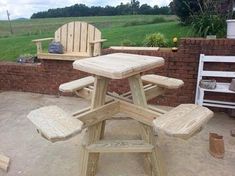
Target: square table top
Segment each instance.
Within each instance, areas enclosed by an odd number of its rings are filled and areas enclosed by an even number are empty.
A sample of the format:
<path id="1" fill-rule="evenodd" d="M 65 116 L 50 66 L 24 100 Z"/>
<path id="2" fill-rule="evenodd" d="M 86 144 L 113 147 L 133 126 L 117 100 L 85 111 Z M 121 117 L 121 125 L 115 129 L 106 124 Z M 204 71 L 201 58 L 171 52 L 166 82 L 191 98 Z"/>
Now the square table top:
<path id="1" fill-rule="evenodd" d="M 146 56 L 140 55 L 121 53 L 113 53 L 115 54 L 111 54 L 94 57 L 78 60 L 74 61 L 73 66 L 74 69 L 76 69 L 89 73 L 109 78 L 114 79 L 121 79 L 126 78 L 145 71 L 164 65 L 164 59 L 161 57 Z"/>

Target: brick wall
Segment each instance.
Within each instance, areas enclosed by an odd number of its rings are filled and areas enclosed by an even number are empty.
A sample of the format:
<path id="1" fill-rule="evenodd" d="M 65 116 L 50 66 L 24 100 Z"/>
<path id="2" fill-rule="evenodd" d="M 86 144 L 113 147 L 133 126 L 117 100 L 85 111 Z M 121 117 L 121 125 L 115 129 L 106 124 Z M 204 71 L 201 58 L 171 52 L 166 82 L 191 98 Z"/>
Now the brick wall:
<path id="1" fill-rule="evenodd" d="M 157 99 L 150 101 L 153 103 L 158 103 L 164 105 L 169 105 L 174 106 L 183 103 L 190 103 L 194 102 L 198 63 L 200 53 L 214 55 L 235 55 L 235 40 L 224 39 L 214 40 L 197 39 L 193 38 L 193 39 L 188 38 L 186 39 L 181 39 L 178 52 L 173 52 L 169 50 L 151 51 L 116 51 L 109 49 L 104 49 L 102 54 L 106 54 L 116 52 L 125 52 L 144 55 L 159 56 L 165 58 L 165 66 L 151 70 L 148 72 L 181 79 L 185 82 L 184 87 L 176 91 L 168 91 L 165 96 L 162 96 Z M 88 74 L 72 69 L 72 61 L 62 61 L 42 60 L 41 64 L 22 64 L 6 62 L 0 62 L 0 90 L 5 91 L 13 90 L 18 91 L 23 91 L 50 94 L 61 94 L 58 90 L 59 85 L 62 83 L 81 78 Z M 114 91 L 118 93 L 122 93 L 129 90 L 129 87 L 126 80 L 115 80 L 110 82 L 109 90 Z M 217 65 L 209 64 L 208 69 L 214 68 L 213 69 L 230 71 L 235 70 L 235 64 L 226 65 L 226 64 Z M 209 96 L 216 99 L 227 99 L 234 100 L 235 96 L 220 94 L 210 94 Z"/>

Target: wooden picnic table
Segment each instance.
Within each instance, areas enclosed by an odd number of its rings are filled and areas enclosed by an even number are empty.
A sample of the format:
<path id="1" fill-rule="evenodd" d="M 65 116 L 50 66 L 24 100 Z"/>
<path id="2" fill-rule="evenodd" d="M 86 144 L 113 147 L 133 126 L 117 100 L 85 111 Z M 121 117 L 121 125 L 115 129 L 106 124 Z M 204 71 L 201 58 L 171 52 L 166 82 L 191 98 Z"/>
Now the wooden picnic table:
<path id="1" fill-rule="evenodd" d="M 75 61 L 73 64 L 74 69 L 77 69 L 89 73 L 94 74 L 95 78 L 94 89 L 92 98 L 91 109 L 95 109 L 101 106 L 104 106 L 108 85 L 110 79 L 121 79 L 128 78 L 134 104 L 142 107 L 143 108 L 147 109 L 147 103 L 140 74 L 141 73 L 160 66 L 164 65 L 164 59 L 161 57 L 154 57 L 120 53 L 115 53 L 117 54 L 112 54 L 101 56 L 80 60 Z M 87 142 L 83 148 L 80 165 L 81 169 L 81 173 L 78 175 L 95 175 L 99 156 L 99 153 L 105 152 L 105 148 L 111 152 L 115 152 L 119 151 L 121 152 L 125 152 L 124 147 L 121 142 L 115 146 L 109 148 L 107 147 L 113 144 L 95 145 L 91 145 L 98 142 L 103 138 L 105 127 L 105 120 L 92 126 L 88 127 L 87 136 Z M 133 143 L 133 149 L 129 146 L 128 152 L 140 152 L 140 149 L 146 153 L 146 163 L 147 161 L 149 166 L 148 168 L 149 172 L 156 176 L 165 175 L 165 170 L 163 165 L 161 161 L 161 153 L 156 143 L 154 134 L 152 126 L 140 122 L 140 133 L 143 141 L 142 145 L 138 144 L 140 147 L 139 151 Z M 89 152 L 89 150 L 85 147 L 88 146 L 90 145 L 89 149 L 91 150 L 97 146 L 96 153 Z"/>
<path id="2" fill-rule="evenodd" d="M 164 65 L 164 59 L 160 57 L 155 57 L 129 54 L 119 53 L 101 56 L 79 60 L 76 60 L 73 64 L 74 68 L 95 75 L 76 80 L 60 85 L 59 90 L 65 92 L 74 92 L 79 96 L 87 99 L 91 99 L 91 106 L 87 108 L 80 110 L 72 115 L 69 114 L 57 106 L 49 106 L 40 108 L 32 111 L 28 114 L 28 118 L 37 128 L 37 130 L 43 137 L 52 142 L 63 141 L 80 133 L 82 130 L 88 128 L 82 143 L 81 159 L 79 164 L 80 168 L 78 176 L 95 176 L 100 153 L 123 153 L 127 152 L 136 153 L 145 153 L 145 167 L 147 175 L 156 176 L 167 176 L 162 153 L 157 143 L 157 135 L 165 134 L 169 136 L 187 139 L 196 134 L 209 119 L 213 116 L 213 112 L 206 108 L 193 104 L 182 104 L 169 111 L 147 105 L 147 100 L 163 95 L 166 89 L 177 89 L 183 86 L 184 82 L 182 80 L 151 74 L 140 76 L 141 73 L 160 66 Z M 105 120 L 111 119 L 112 116 L 120 112 L 127 114 L 131 118 L 139 122 L 140 140 L 108 140 L 104 139 L 105 125 Z M 110 79 L 126 79 L 129 81 L 131 91 L 120 95 L 114 94 L 107 91 Z M 143 87 L 143 82 L 148 84 Z M 90 86 L 94 84 L 94 87 Z"/>

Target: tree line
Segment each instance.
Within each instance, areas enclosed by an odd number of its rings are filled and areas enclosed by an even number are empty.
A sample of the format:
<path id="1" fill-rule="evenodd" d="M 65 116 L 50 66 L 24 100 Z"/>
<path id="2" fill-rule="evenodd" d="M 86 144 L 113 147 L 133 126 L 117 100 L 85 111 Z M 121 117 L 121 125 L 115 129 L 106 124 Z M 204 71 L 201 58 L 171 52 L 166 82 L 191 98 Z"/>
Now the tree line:
<path id="1" fill-rule="evenodd" d="M 158 14 L 164 15 L 168 15 L 172 14 L 172 12 L 169 6 L 158 7 L 156 4 L 153 8 L 149 4 L 144 4 L 140 5 L 140 2 L 136 0 L 131 0 L 131 2 L 126 4 L 122 3 L 121 4 L 116 6 L 117 7 L 109 6 L 102 7 L 100 6 L 93 6 L 89 7 L 84 4 L 77 4 L 67 7 L 62 8 L 50 9 L 46 11 L 35 13 L 31 16 L 32 20 L 34 18 L 47 18 L 66 17 L 72 17 L 93 16 L 105 16 L 126 15 L 136 14 L 151 15 L 160 15 Z"/>

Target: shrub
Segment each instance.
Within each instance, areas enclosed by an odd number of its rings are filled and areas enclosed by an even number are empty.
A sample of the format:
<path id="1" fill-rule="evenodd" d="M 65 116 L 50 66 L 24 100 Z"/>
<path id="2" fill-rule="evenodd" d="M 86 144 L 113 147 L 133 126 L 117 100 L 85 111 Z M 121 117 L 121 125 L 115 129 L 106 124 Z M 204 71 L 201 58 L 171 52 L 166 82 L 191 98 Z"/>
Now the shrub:
<path id="1" fill-rule="evenodd" d="M 173 21 L 174 20 L 168 19 L 163 18 L 165 17 L 157 17 L 152 20 L 150 21 L 141 21 L 137 20 L 125 23 L 123 26 L 125 27 L 132 26 L 143 25 L 152 24 L 161 23 Z"/>
<path id="2" fill-rule="evenodd" d="M 207 12 L 205 13 L 203 13 L 196 15 L 195 14 L 192 18 L 192 24 L 191 22 L 194 31 L 196 35 L 198 35 L 202 37 L 206 37 L 208 35 L 215 35 L 218 37 L 224 37 L 226 33 L 226 19 L 223 17 L 219 15 L 214 15 Z"/>
<path id="3" fill-rule="evenodd" d="M 155 33 L 147 35 L 143 43 L 144 43 L 145 46 L 152 47 L 165 47 L 167 44 L 166 40 L 164 35 L 160 33 Z"/>
<path id="4" fill-rule="evenodd" d="M 124 39 L 121 43 L 122 46 L 135 46 L 136 44 L 136 43 L 128 39 Z"/>

